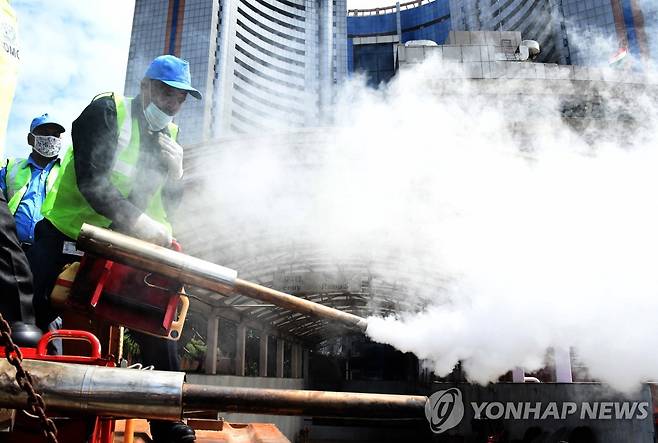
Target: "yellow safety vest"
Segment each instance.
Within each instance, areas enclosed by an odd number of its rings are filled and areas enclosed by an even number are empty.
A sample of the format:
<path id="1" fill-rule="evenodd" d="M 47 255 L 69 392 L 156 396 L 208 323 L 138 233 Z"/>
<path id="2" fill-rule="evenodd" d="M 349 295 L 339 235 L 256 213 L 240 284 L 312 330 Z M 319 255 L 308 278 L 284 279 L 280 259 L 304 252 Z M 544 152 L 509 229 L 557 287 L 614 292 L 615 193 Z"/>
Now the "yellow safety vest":
<path id="1" fill-rule="evenodd" d="M 113 222 L 95 211 L 89 204 L 79 190 L 76 179 L 74 154 L 73 149 L 69 149 L 63 160 L 60 173 L 53 189 L 47 196 L 42 208 L 42 213 L 59 231 L 76 240 L 83 223 L 86 223 L 101 227 L 107 227 Z M 113 167 L 110 176 L 110 181 L 126 199 L 131 192 L 135 177 L 140 172 L 136 169 L 140 148 L 140 130 L 138 116 L 133 116 L 131 110 L 132 98 L 125 98 L 112 93 L 116 106 L 118 131 L 117 150 Z M 171 228 L 162 201 L 162 184 L 151 198 L 145 213 L 155 220 L 161 223 L 171 232 Z M 178 127 L 170 122 L 168 129 L 172 138 L 176 139 L 178 132 Z M 108 97 L 106 93 L 93 98 Z"/>
<path id="2" fill-rule="evenodd" d="M 14 215 L 28 188 L 31 180 L 32 172 L 27 159 L 12 159 L 7 159 L 5 179 L 5 187 L 7 191 L 7 199 L 10 212 Z M 58 176 L 60 166 L 58 159 L 49 172 L 46 181 L 46 196 L 51 191 Z"/>

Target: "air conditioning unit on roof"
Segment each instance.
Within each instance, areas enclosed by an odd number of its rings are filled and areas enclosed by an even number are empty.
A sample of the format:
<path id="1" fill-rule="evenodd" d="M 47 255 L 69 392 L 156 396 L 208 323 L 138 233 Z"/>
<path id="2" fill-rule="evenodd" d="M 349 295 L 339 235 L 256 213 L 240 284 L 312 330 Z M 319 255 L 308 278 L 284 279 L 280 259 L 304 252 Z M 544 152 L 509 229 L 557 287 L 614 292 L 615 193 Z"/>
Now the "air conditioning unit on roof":
<path id="1" fill-rule="evenodd" d="M 412 40 L 404 43 L 405 48 L 406 47 L 420 47 L 431 46 L 435 47 L 439 45 L 435 42 L 431 40 Z"/>

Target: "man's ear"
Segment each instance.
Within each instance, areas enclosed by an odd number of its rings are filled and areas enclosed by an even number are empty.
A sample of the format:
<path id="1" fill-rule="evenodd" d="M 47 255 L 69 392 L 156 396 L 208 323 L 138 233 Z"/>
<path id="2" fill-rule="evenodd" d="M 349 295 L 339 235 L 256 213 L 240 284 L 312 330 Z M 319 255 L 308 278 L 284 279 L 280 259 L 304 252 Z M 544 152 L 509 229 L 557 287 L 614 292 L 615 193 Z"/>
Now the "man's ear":
<path id="1" fill-rule="evenodd" d="M 152 88 L 151 84 L 152 80 L 144 77 L 140 83 L 140 93 L 142 97 L 142 100 L 148 99 L 148 103 L 152 100 L 151 95 Z"/>

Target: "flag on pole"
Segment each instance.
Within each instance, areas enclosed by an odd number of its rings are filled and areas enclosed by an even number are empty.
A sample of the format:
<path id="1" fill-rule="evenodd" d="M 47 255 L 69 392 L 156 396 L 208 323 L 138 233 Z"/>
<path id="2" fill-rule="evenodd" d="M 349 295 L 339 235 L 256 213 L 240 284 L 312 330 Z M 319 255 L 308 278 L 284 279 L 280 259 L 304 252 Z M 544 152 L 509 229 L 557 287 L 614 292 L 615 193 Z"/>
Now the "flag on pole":
<path id="1" fill-rule="evenodd" d="M 609 66 L 612 67 L 619 67 L 625 65 L 626 61 L 628 58 L 628 50 L 625 48 L 621 48 L 610 58 L 609 62 Z"/>

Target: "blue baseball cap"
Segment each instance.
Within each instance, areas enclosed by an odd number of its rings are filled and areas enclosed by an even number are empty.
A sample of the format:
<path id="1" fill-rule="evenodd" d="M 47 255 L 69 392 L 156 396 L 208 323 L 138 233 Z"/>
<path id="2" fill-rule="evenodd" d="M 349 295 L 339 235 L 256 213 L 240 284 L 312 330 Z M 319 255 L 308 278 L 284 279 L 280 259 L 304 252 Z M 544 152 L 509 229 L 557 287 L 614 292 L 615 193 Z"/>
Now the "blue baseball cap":
<path id="1" fill-rule="evenodd" d="M 198 99 L 202 99 L 202 94 L 197 90 L 191 86 L 191 78 L 189 66 L 189 62 L 172 55 L 163 55 L 154 59 L 149 66 L 145 74 L 145 78 L 162 81 L 164 83 L 174 88 L 188 91 L 188 93 Z"/>
<path id="2" fill-rule="evenodd" d="M 60 132 L 65 132 L 65 128 L 60 124 L 51 118 L 48 113 L 44 113 L 44 114 L 33 119 L 30 126 L 30 132 L 33 132 L 35 128 L 39 127 L 39 126 L 47 124 L 51 124 L 57 126 L 62 131 Z"/>

